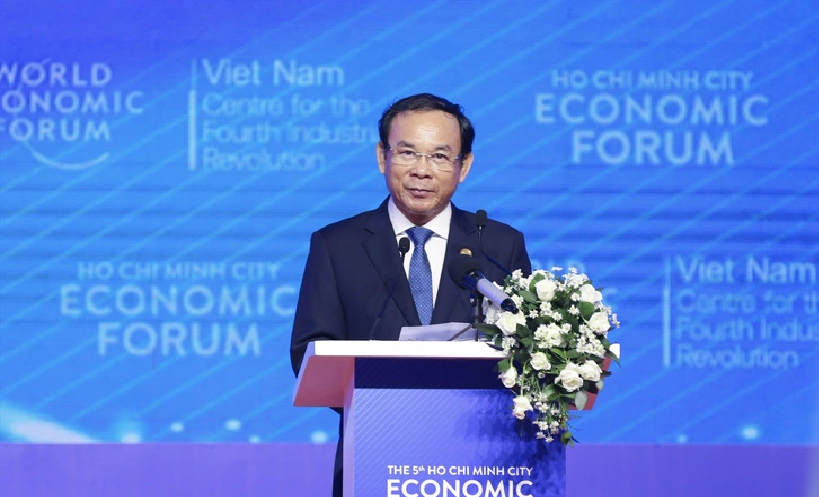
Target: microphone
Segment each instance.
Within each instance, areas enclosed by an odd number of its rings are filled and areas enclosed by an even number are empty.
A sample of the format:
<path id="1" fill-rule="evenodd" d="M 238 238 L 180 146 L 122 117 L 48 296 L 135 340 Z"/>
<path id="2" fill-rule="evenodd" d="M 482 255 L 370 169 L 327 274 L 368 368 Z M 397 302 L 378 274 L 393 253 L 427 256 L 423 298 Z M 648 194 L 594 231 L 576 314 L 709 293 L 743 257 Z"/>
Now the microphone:
<path id="1" fill-rule="evenodd" d="M 395 278 L 380 308 L 378 315 L 374 322 L 369 335 L 369 340 L 372 341 L 375 333 L 381 322 L 383 314 L 400 278 L 400 276 Z M 403 237 L 398 241 L 399 254 L 400 254 L 402 270 L 404 265 L 405 257 L 410 247 L 410 241 L 408 237 Z"/>
<path id="2" fill-rule="evenodd" d="M 410 246 L 410 241 L 408 237 L 403 237 L 398 241 L 398 246 L 401 259 L 402 265 L 403 266 L 405 259 L 405 257 L 409 250 Z"/>
<path id="3" fill-rule="evenodd" d="M 476 212 L 476 222 L 478 230 L 478 242 L 481 253 L 486 259 L 506 274 L 511 276 L 512 273 L 498 262 L 489 256 L 484 249 L 482 242 L 482 234 L 488 220 L 486 210 L 481 209 Z"/>
<path id="4" fill-rule="evenodd" d="M 451 262 L 449 266 L 449 272 L 450 276 L 457 285 L 464 289 L 471 290 L 481 294 L 488 299 L 502 308 L 503 310 L 514 313 L 518 312 L 517 307 L 510 297 L 502 290 L 497 287 L 493 282 L 489 281 L 481 271 L 479 263 L 474 259 L 463 253 Z"/>

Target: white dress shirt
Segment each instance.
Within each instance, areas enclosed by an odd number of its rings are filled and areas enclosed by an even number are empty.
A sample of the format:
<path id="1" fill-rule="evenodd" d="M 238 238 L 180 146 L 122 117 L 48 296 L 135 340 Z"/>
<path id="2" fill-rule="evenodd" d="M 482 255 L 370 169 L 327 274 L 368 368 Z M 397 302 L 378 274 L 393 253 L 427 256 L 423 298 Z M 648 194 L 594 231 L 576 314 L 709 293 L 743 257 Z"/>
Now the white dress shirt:
<path id="1" fill-rule="evenodd" d="M 433 304 L 435 304 L 442 274 L 444 260 L 450 227 L 452 213 L 451 204 L 448 203 L 445 209 L 422 227 L 432 230 L 433 234 L 424 246 L 431 267 Z M 388 203 L 389 217 L 397 240 L 404 237 L 408 237 L 407 230 L 415 226 L 397 207 L 391 196 Z M 410 248 L 404 260 L 404 268 L 408 278 L 410 261 L 415 248 L 411 241 Z"/>

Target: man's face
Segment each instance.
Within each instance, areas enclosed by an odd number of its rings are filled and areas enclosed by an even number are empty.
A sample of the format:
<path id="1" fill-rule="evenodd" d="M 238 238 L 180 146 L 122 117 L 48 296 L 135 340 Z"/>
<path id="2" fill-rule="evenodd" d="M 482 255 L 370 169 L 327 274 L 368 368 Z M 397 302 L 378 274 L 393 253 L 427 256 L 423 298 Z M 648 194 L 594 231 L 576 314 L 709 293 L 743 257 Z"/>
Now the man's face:
<path id="1" fill-rule="evenodd" d="M 388 142 L 393 152 L 385 150 L 379 141 L 376 150 L 380 171 L 385 175 L 388 189 L 398 209 L 412 222 L 417 225 L 423 225 L 445 209 L 460 182 L 466 178 L 473 160 L 473 154 L 468 154 L 459 160 L 455 160 L 448 171 L 437 169 L 428 158 L 420 157 L 416 163 L 411 165 L 396 164 L 395 154 L 399 151 L 412 151 L 425 154 L 436 153 L 443 154 L 451 158 L 457 157 L 461 152 L 461 139 L 459 123 L 455 117 L 442 111 L 404 111 L 392 119 Z"/>

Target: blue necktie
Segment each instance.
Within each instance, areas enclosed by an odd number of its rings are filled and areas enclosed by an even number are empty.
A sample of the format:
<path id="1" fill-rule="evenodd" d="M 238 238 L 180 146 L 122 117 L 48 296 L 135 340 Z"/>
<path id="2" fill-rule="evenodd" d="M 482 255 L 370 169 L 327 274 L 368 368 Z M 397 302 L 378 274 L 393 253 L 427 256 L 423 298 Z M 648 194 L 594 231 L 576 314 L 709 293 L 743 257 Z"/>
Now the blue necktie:
<path id="1" fill-rule="evenodd" d="M 422 227 L 414 227 L 407 230 L 407 234 L 414 244 L 414 250 L 410 261 L 409 274 L 409 283 L 414 299 L 416 307 L 421 324 L 426 325 L 430 324 L 432 315 L 433 306 L 431 266 L 424 248 L 425 244 L 433 234 L 433 231 Z"/>

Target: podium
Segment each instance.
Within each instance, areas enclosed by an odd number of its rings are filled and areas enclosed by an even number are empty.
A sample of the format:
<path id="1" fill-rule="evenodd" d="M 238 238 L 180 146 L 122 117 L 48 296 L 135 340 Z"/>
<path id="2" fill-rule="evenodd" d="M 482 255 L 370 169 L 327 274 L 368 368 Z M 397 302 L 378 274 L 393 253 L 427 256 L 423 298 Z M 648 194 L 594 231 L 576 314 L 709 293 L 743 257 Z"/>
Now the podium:
<path id="1" fill-rule="evenodd" d="M 513 393 L 502 386 L 494 366 L 504 355 L 483 342 L 318 341 L 310 343 L 304 358 L 295 389 L 294 406 L 344 408 L 344 495 L 348 497 L 388 496 L 446 496 L 565 497 L 565 448 L 558 440 L 550 443 L 535 439 L 535 429 L 529 421 L 519 421 L 511 415 Z"/>

